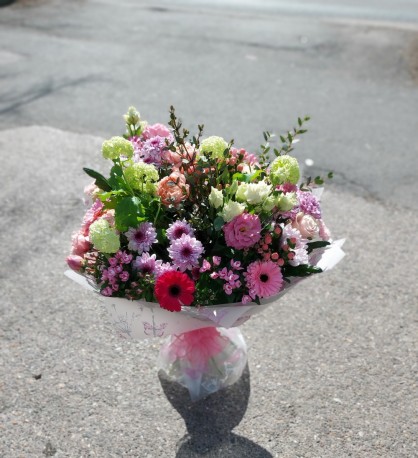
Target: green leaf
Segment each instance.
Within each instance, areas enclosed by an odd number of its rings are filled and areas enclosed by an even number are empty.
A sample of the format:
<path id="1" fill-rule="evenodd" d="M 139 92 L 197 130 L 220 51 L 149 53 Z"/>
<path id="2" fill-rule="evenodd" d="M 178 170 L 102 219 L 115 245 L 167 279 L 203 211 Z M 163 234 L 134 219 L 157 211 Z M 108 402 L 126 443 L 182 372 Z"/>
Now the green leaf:
<path id="1" fill-rule="evenodd" d="M 315 184 L 320 185 L 321 185 L 325 182 L 324 181 L 320 176 L 315 177 L 315 181 L 314 179 Z"/>
<path id="2" fill-rule="evenodd" d="M 330 245 L 330 242 L 326 241 L 316 241 L 312 242 L 308 242 L 307 244 L 308 248 L 307 250 L 309 254 L 310 253 L 314 250 L 320 248 Z"/>
<path id="3" fill-rule="evenodd" d="M 123 176 L 123 171 L 121 166 L 117 164 L 115 164 L 112 168 L 110 172 L 110 177 L 108 180 L 109 184 L 111 185 L 113 189 L 122 189 L 130 193 L 130 189 L 128 185 L 126 183 Z"/>
<path id="4" fill-rule="evenodd" d="M 218 231 L 220 231 L 222 228 L 225 222 L 223 218 L 219 216 L 217 216 L 214 221 L 213 225 L 215 230 Z"/>
<path id="5" fill-rule="evenodd" d="M 131 227 L 137 227 L 138 223 L 145 220 L 145 210 L 140 198 L 136 197 L 128 196 L 130 197 L 125 197 L 118 202 L 115 208 L 115 223 L 118 230 L 123 232 L 127 230 Z"/>
<path id="6" fill-rule="evenodd" d="M 329 180 L 330 179 L 333 179 L 333 173 L 334 172 L 330 171 L 327 176 Z"/>
<path id="7" fill-rule="evenodd" d="M 95 179 L 95 183 L 98 187 L 104 191 L 110 191 L 113 189 L 112 188 L 106 178 L 101 175 L 100 173 L 88 168 L 83 168 L 83 171 L 91 177 Z"/>
<path id="8" fill-rule="evenodd" d="M 283 268 L 283 273 L 284 277 L 290 277 L 294 276 L 301 277 L 309 276 L 309 275 L 322 272 L 322 269 L 318 267 L 306 265 L 307 264 L 303 264 L 303 265 L 294 266 L 288 265 Z"/>

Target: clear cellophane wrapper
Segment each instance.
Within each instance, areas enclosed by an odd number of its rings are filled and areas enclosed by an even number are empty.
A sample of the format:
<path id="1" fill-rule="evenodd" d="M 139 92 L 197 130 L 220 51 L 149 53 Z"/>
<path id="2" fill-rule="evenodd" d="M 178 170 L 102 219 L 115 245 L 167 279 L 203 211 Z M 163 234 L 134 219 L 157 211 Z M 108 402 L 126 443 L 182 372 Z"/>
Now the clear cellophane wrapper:
<path id="1" fill-rule="evenodd" d="M 140 300 L 133 301 L 123 298 L 98 296 L 105 307 L 110 313 L 115 330 L 120 337 L 130 339 L 142 339 L 154 337 L 167 337 L 163 344 L 159 360 L 160 367 L 172 379 L 189 388 L 192 399 L 197 399 L 235 382 L 240 376 L 247 362 L 246 345 L 240 331 L 235 328 L 248 320 L 252 316 L 263 311 L 306 277 L 294 277 L 278 295 L 261 300 L 261 304 L 251 303 L 244 305 L 240 303 L 219 304 L 208 306 L 183 306 L 181 312 L 171 312 L 161 308 L 159 304 Z M 323 250 L 316 250 L 309 262 L 325 271 L 332 268 L 345 256 L 341 248 L 344 243 L 344 239 L 333 242 Z M 98 287 L 89 282 L 87 278 L 70 270 L 65 272 L 68 277 L 86 288 L 98 293 Z M 200 343 L 193 352 L 191 342 L 198 343 L 201 339 L 205 344 Z M 218 385 L 217 389 L 209 388 Z M 201 387 L 196 389 L 196 383 Z M 198 329 L 200 333 L 194 334 Z"/>
<path id="2" fill-rule="evenodd" d="M 245 341 L 239 328 L 233 328 L 227 329 L 223 328 L 207 327 L 177 335 L 170 335 L 163 342 L 159 355 L 157 363 L 159 370 L 163 370 L 169 380 L 176 382 L 188 389 L 192 401 L 196 401 L 236 382 L 241 376 L 247 362 L 247 349 Z"/>

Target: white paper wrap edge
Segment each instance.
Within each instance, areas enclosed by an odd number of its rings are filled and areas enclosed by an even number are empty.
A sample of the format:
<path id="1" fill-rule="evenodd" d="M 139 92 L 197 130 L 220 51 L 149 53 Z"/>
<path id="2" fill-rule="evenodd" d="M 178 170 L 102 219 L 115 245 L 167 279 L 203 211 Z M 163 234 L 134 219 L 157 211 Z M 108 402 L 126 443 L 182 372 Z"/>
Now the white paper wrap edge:
<path id="1" fill-rule="evenodd" d="M 242 303 L 224 304 L 213 306 L 191 307 L 182 307 L 182 312 L 171 312 L 161 308 L 159 304 L 140 300 L 132 301 L 124 298 L 112 297 L 106 297 L 99 294 L 97 288 L 90 284 L 85 277 L 71 270 L 66 270 L 65 275 L 83 287 L 96 293 L 99 299 L 111 315 L 111 319 L 117 333 L 121 337 L 131 339 L 143 339 L 153 337 L 161 337 L 173 334 L 179 334 L 205 327 L 211 326 L 228 328 L 238 326 L 245 322 L 252 316 L 263 311 L 284 295 L 294 286 L 307 277 L 294 277 L 291 283 L 286 283 L 285 287 L 279 294 L 266 299 L 262 299 L 260 305 L 253 303 L 243 305 Z M 333 242 L 323 250 L 317 250 L 315 265 L 326 271 L 331 269 L 342 260 L 345 254 L 341 248 L 346 239 L 342 239 Z"/>

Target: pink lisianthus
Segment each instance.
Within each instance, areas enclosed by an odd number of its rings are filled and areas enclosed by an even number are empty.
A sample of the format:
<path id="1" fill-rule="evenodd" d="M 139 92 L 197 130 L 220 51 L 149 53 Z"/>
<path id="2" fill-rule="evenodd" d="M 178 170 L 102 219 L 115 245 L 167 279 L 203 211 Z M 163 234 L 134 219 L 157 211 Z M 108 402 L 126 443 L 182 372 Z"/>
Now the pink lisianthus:
<path id="1" fill-rule="evenodd" d="M 83 267 L 84 263 L 84 259 L 80 256 L 79 255 L 71 254 L 66 259 L 66 261 L 68 265 L 72 270 L 76 271 L 80 271 Z"/>
<path id="2" fill-rule="evenodd" d="M 163 204 L 167 206 L 171 204 L 175 206 L 179 204 L 183 200 L 188 197 L 189 193 L 190 186 L 186 182 L 185 176 L 178 172 L 172 172 L 169 177 L 165 177 L 160 181 L 158 183 L 158 187 L 157 192 L 160 197 Z"/>
<path id="3" fill-rule="evenodd" d="M 142 139 L 147 140 L 156 136 L 161 137 L 168 138 L 170 142 L 173 140 L 172 135 L 169 129 L 164 125 L 160 123 L 156 123 L 156 124 L 146 126 L 142 134 Z"/>
<path id="4" fill-rule="evenodd" d="M 231 247 L 237 249 L 242 249 L 250 247 L 257 243 L 261 237 L 261 225 L 259 216 L 247 213 L 242 214 L 237 216 L 228 223 L 223 226 L 226 244 Z"/>
<path id="5" fill-rule="evenodd" d="M 88 237 L 86 237 L 80 232 L 73 234 L 72 241 L 72 247 L 71 254 L 74 255 L 83 256 L 90 248 L 90 243 Z"/>

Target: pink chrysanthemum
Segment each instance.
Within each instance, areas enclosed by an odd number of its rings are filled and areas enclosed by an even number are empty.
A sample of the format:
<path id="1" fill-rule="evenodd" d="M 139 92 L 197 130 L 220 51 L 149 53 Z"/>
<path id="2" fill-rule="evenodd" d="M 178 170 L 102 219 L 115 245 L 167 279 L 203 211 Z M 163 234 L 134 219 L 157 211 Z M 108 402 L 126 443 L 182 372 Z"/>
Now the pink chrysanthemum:
<path id="1" fill-rule="evenodd" d="M 279 266 L 275 263 L 271 261 L 261 262 L 263 261 L 255 261 L 248 266 L 246 274 L 246 283 L 249 291 L 260 298 L 269 297 L 278 293 L 282 287 L 283 281 L 283 277 Z"/>
<path id="2" fill-rule="evenodd" d="M 167 230 L 167 236 L 170 241 L 171 242 L 178 239 L 184 234 L 189 235 L 192 237 L 194 236 L 194 232 L 193 228 L 189 225 L 185 219 L 181 220 L 178 220 L 169 225 L 168 229 Z"/>
<path id="3" fill-rule="evenodd" d="M 155 254 L 151 255 L 148 253 L 142 253 L 142 255 L 137 257 L 136 258 L 133 264 L 134 268 L 144 274 L 156 275 L 155 274 L 158 268 L 162 265 L 162 260 L 157 260 Z"/>
<path id="4" fill-rule="evenodd" d="M 183 234 L 179 239 L 173 240 L 168 250 L 170 256 L 173 262 L 173 265 L 183 272 L 188 269 L 198 266 L 200 257 L 204 250 L 202 243 L 195 238 L 187 234 Z"/>
<path id="5" fill-rule="evenodd" d="M 152 224 L 153 223 L 145 222 L 140 224 L 137 228 L 130 228 L 125 234 L 129 242 L 128 244 L 128 248 L 133 251 L 136 251 L 140 254 L 149 250 L 152 244 L 157 241 L 157 235 L 155 229 Z"/>

